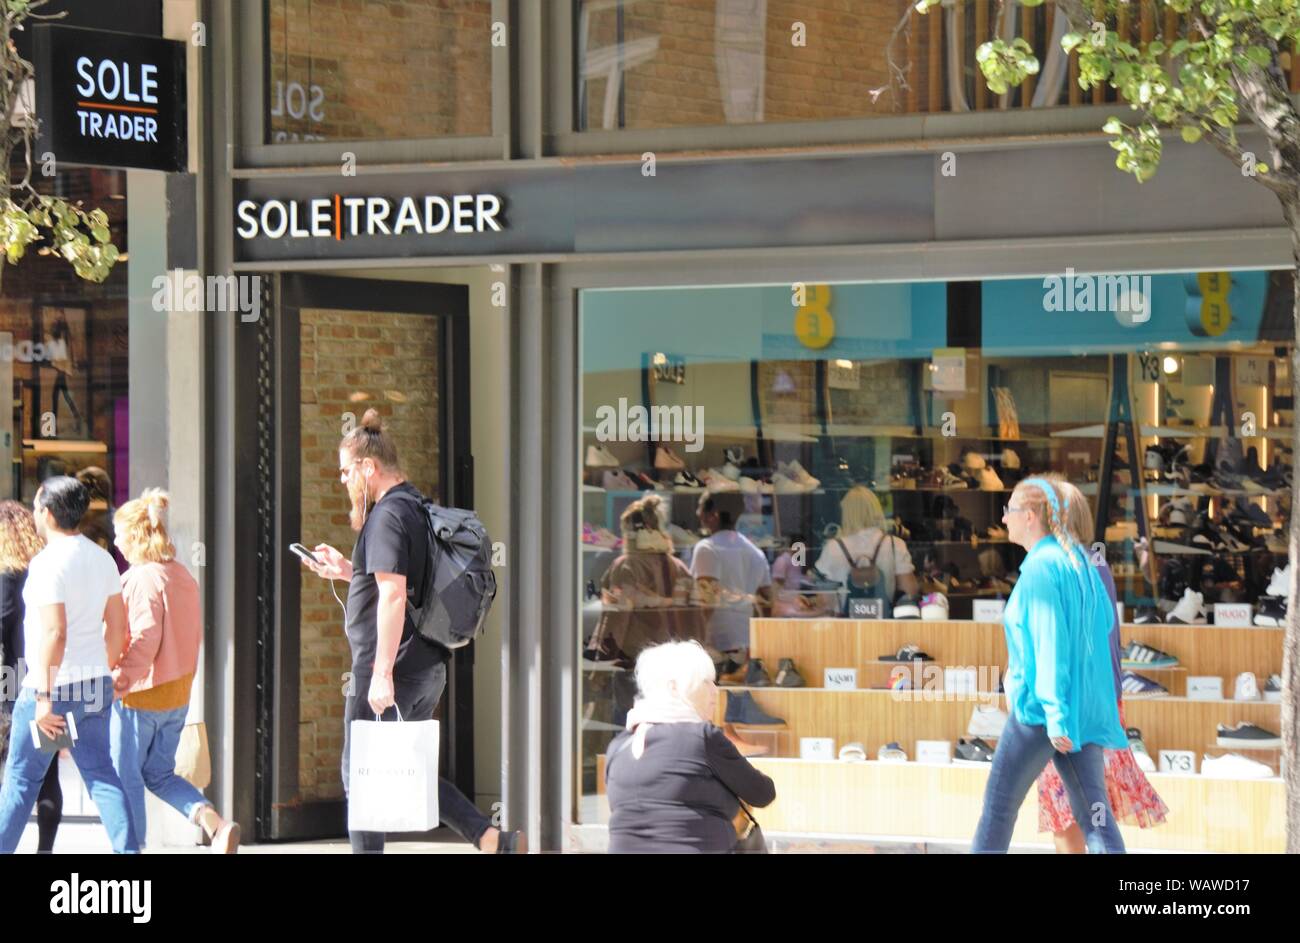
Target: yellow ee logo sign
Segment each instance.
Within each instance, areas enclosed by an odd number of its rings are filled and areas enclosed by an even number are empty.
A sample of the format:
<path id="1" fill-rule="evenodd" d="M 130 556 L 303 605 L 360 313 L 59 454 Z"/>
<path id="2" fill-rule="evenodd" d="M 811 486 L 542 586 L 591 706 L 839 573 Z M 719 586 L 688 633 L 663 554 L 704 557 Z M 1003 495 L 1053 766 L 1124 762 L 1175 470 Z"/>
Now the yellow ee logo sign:
<path id="1" fill-rule="evenodd" d="M 1197 282 L 1202 298 L 1199 314 L 1199 330 L 1194 332 L 1202 336 L 1220 336 L 1226 332 L 1232 321 L 1232 311 L 1227 297 L 1231 288 L 1231 275 L 1226 272 L 1210 272 L 1197 274 Z"/>
<path id="2" fill-rule="evenodd" d="M 820 349 L 829 345 L 834 338 L 835 328 L 834 320 L 829 310 L 829 305 L 831 298 L 831 287 L 825 284 L 803 286 L 797 285 L 793 300 L 797 303 L 797 310 L 794 321 L 794 332 L 797 339 L 805 346 L 812 349 Z"/>

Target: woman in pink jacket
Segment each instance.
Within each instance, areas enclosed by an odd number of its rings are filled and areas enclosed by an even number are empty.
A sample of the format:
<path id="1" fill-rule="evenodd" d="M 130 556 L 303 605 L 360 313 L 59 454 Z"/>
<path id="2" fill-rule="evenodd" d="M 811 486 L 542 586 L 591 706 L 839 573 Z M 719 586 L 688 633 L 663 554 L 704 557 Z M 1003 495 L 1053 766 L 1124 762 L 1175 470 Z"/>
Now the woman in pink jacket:
<path id="1" fill-rule="evenodd" d="M 161 489 L 146 489 L 140 498 L 126 503 L 114 514 L 115 544 L 131 567 L 122 575 L 123 597 L 128 613 L 129 642 L 114 674 L 115 702 L 111 725 L 111 756 L 127 793 L 136 836 L 143 849 L 146 831 L 145 788 L 205 829 L 215 853 L 234 853 L 240 840 L 239 824 L 225 821 L 198 789 L 175 772 L 175 756 L 188 713 L 191 686 L 197 667 L 202 631 L 199 584 L 176 558 L 163 518 L 170 499 Z"/>

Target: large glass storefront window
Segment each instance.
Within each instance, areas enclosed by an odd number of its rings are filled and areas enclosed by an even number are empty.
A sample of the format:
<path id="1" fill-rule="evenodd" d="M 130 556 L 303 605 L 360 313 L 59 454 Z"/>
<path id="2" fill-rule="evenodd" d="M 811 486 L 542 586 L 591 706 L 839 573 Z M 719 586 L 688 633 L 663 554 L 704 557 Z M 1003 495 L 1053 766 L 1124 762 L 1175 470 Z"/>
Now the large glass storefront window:
<path id="1" fill-rule="evenodd" d="M 583 478 L 580 486 L 583 619 L 580 631 L 581 823 L 607 823 L 603 757 L 638 696 L 632 669 L 641 651 L 668 640 L 697 639 L 712 656 L 723 689 L 714 723 L 777 784 L 777 801 L 759 815 L 765 831 L 969 842 L 977 822 L 987 766 L 1005 718 L 1003 606 L 1013 590 L 1026 550 L 1010 540 L 1004 515 L 1018 481 L 1051 472 L 1077 485 L 1088 503 L 1089 554 L 1113 571 L 1121 613 L 1123 709 L 1137 755 L 1170 811 L 1161 828 L 1124 830 L 1132 846 L 1227 851 L 1277 850 L 1283 798 L 1275 744 L 1252 729 L 1277 736 L 1282 610 L 1275 575 L 1286 566 L 1291 474 L 1290 277 L 1270 272 L 1200 272 L 1149 276 L 1075 276 L 962 283 L 892 283 L 586 291 L 581 294 Z M 1208 807 L 1245 802 L 1255 811 L 1232 829 L 1210 828 Z M 1015 840 L 1051 841 L 1025 813 Z"/>
<path id="2" fill-rule="evenodd" d="M 28 253 L 17 266 L 5 265 L 0 306 L 0 388 L 13 392 L 0 434 L 0 496 L 30 502 L 41 481 L 53 475 L 84 473 L 98 482 L 91 510 L 99 515 L 126 499 L 128 486 L 128 314 L 126 212 L 126 175 L 119 171 L 86 169 L 60 172 L 55 178 L 33 178 L 39 190 L 107 212 L 113 241 L 122 255 L 106 281 L 98 285 L 78 278 L 66 262 L 41 250 Z"/>
<path id="3" fill-rule="evenodd" d="M 491 135 L 491 81 L 492 25 L 490 0 L 442 0 L 438 2 L 384 2 L 380 0 L 266 0 L 268 72 L 266 86 L 267 144 L 319 141 L 400 140 Z"/>
<path id="4" fill-rule="evenodd" d="M 1103 88 L 1084 92 L 1077 86 L 1077 58 L 1060 50 L 1059 40 L 1068 27 L 1051 3 L 1034 8 L 976 0 L 947 3 L 922 16 L 908 0 L 646 0 L 579 0 L 574 20 L 576 130 L 640 129 L 858 118 L 895 114 L 1013 110 L 1102 103 L 1108 99 Z M 1043 69 L 1021 86 L 997 95 L 989 89 L 975 61 L 978 46 L 997 37 L 1026 41 L 1036 52 Z M 1123 13 L 1106 24 L 1117 36 L 1134 40 L 1148 32 L 1147 18 Z"/>

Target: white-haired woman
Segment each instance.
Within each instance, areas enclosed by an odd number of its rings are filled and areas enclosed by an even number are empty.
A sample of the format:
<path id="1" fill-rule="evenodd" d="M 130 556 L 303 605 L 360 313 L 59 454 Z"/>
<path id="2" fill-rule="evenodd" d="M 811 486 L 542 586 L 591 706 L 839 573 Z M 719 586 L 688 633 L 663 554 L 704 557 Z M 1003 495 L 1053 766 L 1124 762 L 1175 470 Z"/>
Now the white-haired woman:
<path id="1" fill-rule="evenodd" d="M 841 584 L 841 605 L 847 615 L 847 599 L 853 596 L 883 599 L 885 617 L 891 616 L 894 600 L 899 591 L 915 598 L 919 591 L 914 565 L 906 544 L 900 537 L 887 535 L 887 523 L 879 500 L 869 488 L 858 484 L 847 492 L 841 502 L 841 522 L 838 533 L 825 543 L 815 565 L 816 571 L 826 578 Z M 864 573 L 875 572 L 876 583 L 866 586 Z"/>
<path id="2" fill-rule="evenodd" d="M 733 822 L 741 803 L 762 808 L 775 800 L 773 780 L 753 767 L 710 719 L 715 711 L 717 696 L 714 661 L 696 641 L 666 643 L 645 649 L 638 658 L 635 671 L 639 696 L 627 719 L 626 730 L 613 740 L 607 752 L 606 779 L 611 812 L 610 853 L 728 853 L 734 850 L 738 839 Z"/>

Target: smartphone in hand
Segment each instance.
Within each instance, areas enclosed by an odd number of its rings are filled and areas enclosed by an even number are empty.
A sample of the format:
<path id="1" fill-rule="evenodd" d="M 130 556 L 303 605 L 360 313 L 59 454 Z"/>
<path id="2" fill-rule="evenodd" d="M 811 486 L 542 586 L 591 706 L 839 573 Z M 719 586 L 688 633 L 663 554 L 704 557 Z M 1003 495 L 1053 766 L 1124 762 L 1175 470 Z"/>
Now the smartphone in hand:
<path id="1" fill-rule="evenodd" d="M 303 563 L 311 562 L 318 565 L 323 565 L 323 561 L 319 558 L 310 550 L 300 543 L 295 543 L 290 544 L 289 549 L 303 561 Z"/>

